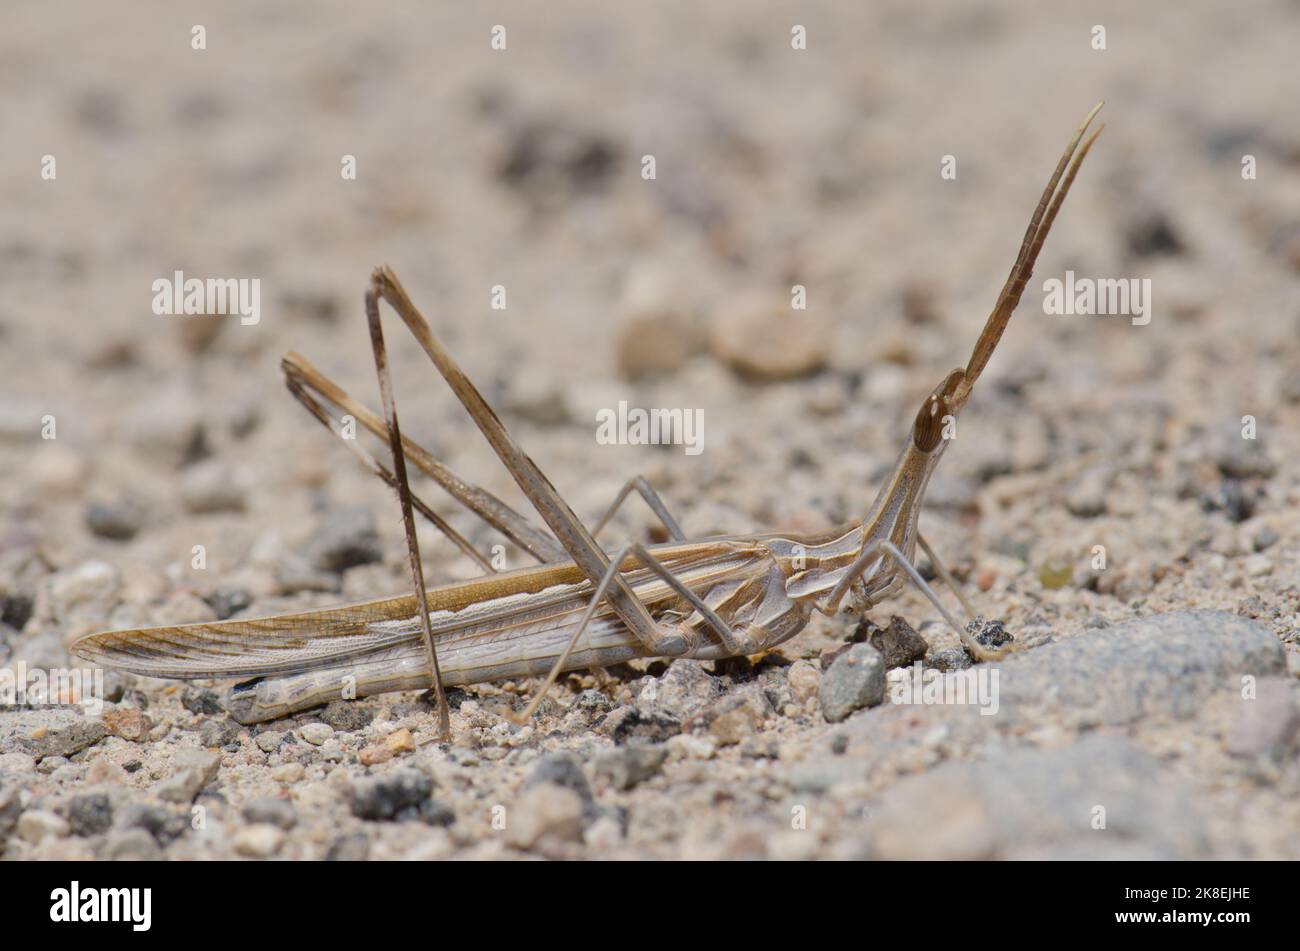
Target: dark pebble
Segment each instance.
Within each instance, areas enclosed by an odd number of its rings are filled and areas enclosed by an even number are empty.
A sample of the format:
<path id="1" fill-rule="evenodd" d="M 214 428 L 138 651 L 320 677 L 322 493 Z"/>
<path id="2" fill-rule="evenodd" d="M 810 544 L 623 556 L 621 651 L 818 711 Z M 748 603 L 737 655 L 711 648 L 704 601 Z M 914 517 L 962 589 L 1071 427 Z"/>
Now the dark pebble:
<path id="1" fill-rule="evenodd" d="M 225 620 L 239 612 L 248 609 L 252 604 L 252 595 L 243 589 L 222 587 L 215 590 L 210 596 L 205 599 L 216 615 L 219 620 Z"/>
<path id="2" fill-rule="evenodd" d="M 928 649 L 928 643 L 901 617 L 892 616 L 887 627 L 882 628 L 864 619 L 853 634 L 853 641 L 864 641 L 877 649 L 884 658 L 886 669 L 908 666 L 917 660 L 923 659 Z"/>
<path id="3" fill-rule="evenodd" d="M 627 791 L 658 774 L 667 755 L 667 749 L 659 744 L 630 744 L 600 756 L 595 765 L 597 774 L 606 778 L 615 789 Z"/>
<path id="4" fill-rule="evenodd" d="M 196 715 L 219 715 L 225 712 L 221 705 L 219 696 L 216 692 L 209 690 L 198 690 L 191 688 L 186 688 L 181 694 L 181 702 L 185 709 Z"/>
<path id="5" fill-rule="evenodd" d="M 634 739 L 661 742 L 681 733 L 682 727 L 680 720 L 665 714 L 645 712 L 637 708 L 630 708 L 628 713 L 621 718 L 611 731 L 611 736 L 615 743 L 620 745 Z"/>
<path id="6" fill-rule="evenodd" d="M 107 794 L 97 793 L 76 796 L 69 803 L 67 817 L 72 833 L 78 836 L 86 837 L 106 832 L 112 824 L 112 804 Z"/>
<path id="7" fill-rule="evenodd" d="M 425 823 L 432 826 L 448 827 L 455 823 L 455 814 L 453 809 L 444 802 L 434 799 L 427 799 L 419 808 L 419 818 Z"/>
<path id="8" fill-rule="evenodd" d="M 87 526 L 94 535 L 106 539 L 123 541 L 132 539 L 143 526 L 145 519 L 145 511 L 142 507 L 132 502 L 92 503 L 85 509 L 85 519 Z"/>
<path id="9" fill-rule="evenodd" d="M 351 701 L 332 701 L 321 711 L 319 719 L 336 730 L 344 732 L 355 732 L 365 729 L 374 719 L 376 714 L 373 709 Z"/>
<path id="10" fill-rule="evenodd" d="M 190 827 L 190 821 L 187 813 L 174 813 L 163 807 L 148 803 L 134 803 L 127 807 L 122 824 L 126 828 L 138 827 L 147 830 L 160 845 L 164 847 L 185 833 Z"/>
<path id="11" fill-rule="evenodd" d="M 1240 523 L 1251 517 L 1254 512 L 1255 504 L 1254 499 L 1244 491 L 1240 482 L 1235 479 L 1226 479 L 1216 488 L 1205 493 L 1201 499 L 1203 509 L 1208 512 L 1221 511 L 1234 523 Z"/>
<path id="12" fill-rule="evenodd" d="M 967 632 L 973 635 L 976 641 L 983 646 L 995 648 L 1003 646 L 1014 641 L 1014 637 L 1006 631 L 1003 622 L 995 619 L 986 621 L 983 617 L 977 617 L 967 624 Z"/>
<path id="13" fill-rule="evenodd" d="M 926 661 L 929 666 L 941 671 L 966 669 L 972 666 L 972 660 L 963 647 L 951 647 L 931 651 L 927 656 Z"/>
<path id="14" fill-rule="evenodd" d="M 0 621 L 20 631 L 31 617 L 34 609 L 34 598 L 28 593 L 11 591 L 0 595 Z"/>
<path id="15" fill-rule="evenodd" d="M 205 719 L 201 724 L 199 730 L 200 744 L 205 747 L 224 747 L 230 744 L 237 742 L 241 728 L 239 724 L 228 718 Z"/>
<path id="16" fill-rule="evenodd" d="M 588 712 L 604 713 L 612 710 L 613 704 L 609 697 L 601 691 L 593 689 L 583 690 L 575 699 L 572 708 Z"/>
<path id="17" fill-rule="evenodd" d="M 390 821 L 421 818 L 421 809 L 432 795 L 433 781 L 428 775 L 415 768 L 404 768 L 386 776 L 358 780 L 353 787 L 351 801 L 351 812 L 360 819 L 372 821 Z"/>

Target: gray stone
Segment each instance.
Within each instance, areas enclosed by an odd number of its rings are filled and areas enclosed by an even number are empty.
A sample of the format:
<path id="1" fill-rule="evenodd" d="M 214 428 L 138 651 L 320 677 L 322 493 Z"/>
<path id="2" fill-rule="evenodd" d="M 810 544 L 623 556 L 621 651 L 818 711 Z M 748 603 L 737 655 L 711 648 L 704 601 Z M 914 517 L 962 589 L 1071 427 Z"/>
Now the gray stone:
<path id="1" fill-rule="evenodd" d="M 205 786 L 216 777 L 220 766 L 220 757 L 205 750 L 191 749 L 182 749 L 175 754 L 174 763 L 176 770 L 172 776 L 155 785 L 154 790 L 155 794 L 165 801 L 185 804 L 192 803 Z"/>
<path id="2" fill-rule="evenodd" d="M 245 804 L 242 810 L 243 817 L 250 823 L 268 824 L 286 830 L 292 829 L 298 823 L 298 817 L 293 803 L 286 799 L 275 797 L 260 797 Z"/>
<path id="3" fill-rule="evenodd" d="M 731 692 L 716 700 L 691 719 L 686 725 L 690 732 L 698 732 L 704 727 L 722 747 L 738 744 L 758 731 L 772 711 L 764 691 L 756 686 L 749 686 Z"/>
<path id="4" fill-rule="evenodd" d="M 238 740 L 241 728 L 239 724 L 227 718 L 223 717 L 206 719 L 201 723 L 198 731 L 201 745 L 205 747 L 224 747 Z"/>
<path id="5" fill-rule="evenodd" d="M 840 722 L 856 710 L 877 705 L 885 698 L 885 666 L 880 653 L 868 644 L 856 644 L 835 660 L 823 677 L 820 693 L 822 713 L 827 722 Z"/>
<path id="6" fill-rule="evenodd" d="M 524 788 L 528 789 L 541 784 L 552 784 L 571 790 L 589 807 L 593 801 L 592 791 L 578 759 L 570 753 L 561 752 L 546 755 L 537 764 L 524 782 Z"/>
<path id="7" fill-rule="evenodd" d="M 882 656 L 886 670 L 910 665 L 915 661 L 924 658 L 928 648 L 927 642 L 900 616 L 892 616 L 887 626 L 882 628 L 864 619 L 854 633 L 854 640 L 861 640 L 875 648 Z"/>
<path id="8" fill-rule="evenodd" d="M 661 744 L 630 744 L 598 757 L 595 764 L 595 774 L 606 779 L 615 789 L 627 791 L 658 774 L 667 755 L 667 748 Z"/>
<path id="9" fill-rule="evenodd" d="M 211 690 L 202 690 L 186 687 L 181 693 L 181 701 L 184 708 L 195 715 L 212 716 L 218 716 L 224 713 L 219 694 Z"/>
<path id="10" fill-rule="evenodd" d="M 581 692 L 574 700 L 572 708 L 591 713 L 604 713 L 610 711 L 613 707 L 613 703 L 605 693 L 594 689 L 588 689 Z"/>
<path id="11" fill-rule="evenodd" d="M 68 805 L 67 818 L 73 834 L 82 837 L 97 835 L 107 831 L 112 824 L 113 813 L 111 801 L 106 794 L 94 793 L 74 797 Z"/>
<path id="12" fill-rule="evenodd" d="M 1238 708 L 1225 737 L 1225 748 L 1233 756 L 1244 758 L 1263 757 L 1281 759 L 1290 751 L 1300 723 L 1291 679 L 1283 677 L 1263 677 L 1256 682 L 1253 698 L 1243 697 L 1238 690 Z"/>
<path id="13" fill-rule="evenodd" d="M 1151 757 L 1119 737 L 1090 736 L 1067 748 L 1050 751 L 1025 749 L 995 754 L 975 763 L 951 763 L 902 781 L 885 792 L 867 835 L 870 856 L 882 859 L 992 859 L 1035 850 L 1056 856 L 1055 846 L 1090 840 L 1099 854 L 1117 857 L 1134 849 L 1186 859 L 1206 855 L 1207 845 L 1193 794 Z"/>
<path id="14" fill-rule="evenodd" d="M 86 717 L 68 708 L 52 708 L 41 710 L 20 711 L 6 714 L 0 721 L 0 752 L 24 752 L 39 760 L 49 757 L 69 757 L 101 741 L 107 735 L 102 721 Z"/>
<path id="15" fill-rule="evenodd" d="M 587 811 L 581 798 L 572 790 L 550 783 L 542 783 L 524 791 L 512 808 L 507 811 L 505 835 L 507 843 L 516 848 L 526 850 L 534 847 L 546 838 L 574 842 L 581 841 Z"/>
<path id="16" fill-rule="evenodd" d="M 85 510 L 85 521 L 90 531 L 98 537 L 114 540 L 128 540 L 134 537 L 144 525 L 146 513 L 144 506 L 133 500 L 125 500 L 112 503 L 91 502 Z"/>
<path id="17" fill-rule="evenodd" d="M 928 665 L 941 671 L 960 670 L 972 667 L 972 659 L 963 647 L 949 647 L 929 651 L 925 659 Z"/>
<path id="18" fill-rule="evenodd" d="M 190 828 L 190 820 L 187 813 L 178 813 L 152 803 L 131 803 L 124 809 L 121 824 L 124 829 L 140 829 L 146 832 L 156 840 L 159 845 L 165 846 L 181 836 Z"/>
<path id="19" fill-rule="evenodd" d="M 21 797 L 18 788 L 13 786 L 8 786 L 0 790 L 0 854 L 3 854 L 5 843 L 13 832 L 22 811 Z"/>
<path id="20" fill-rule="evenodd" d="M 214 459 L 201 462 L 187 469 L 181 481 L 180 490 L 181 499 L 187 511 L 193 514 L 204 514 L 218 512 L 241 512 L 245 506 L 245 491 L 236 475 L 221 460 Z"/>
<path id="21" fill-rule="evenodd" d="M 284 741 L 285 737 L 284 732 L 272 730 L 267 730 L 258 734 L 255 738 L 255 742 L 259 749 L 267 753 L 274 753 Z"/>
<path id="22" fill-rule="evenodd" d="M 678 659 L 672 662 L 663 676 L 653 683 L 653 693 L 648 698 L 643 688 L 641 702 L 650 702 L 659 710 L 678 720 L 683 720 L 698 712 L 724 692 L 725 686 L 722 681 L 708 672 L 701 661 Z"/>
<path id="23" fill-rule="evenodd" d="M 1079 634 L 1003 660 L 1000 666 L 1000 699 L 1002 710 L 1031 719 L 1043 709 L 1069 726 L 1120 725 L 1158 714 L 1185 718 L 1198 711 L 1208 696 L 1221 689 L 1240 689 L 1242 676 L 1262 677 L 1286 670 L 1282 647 L 1267 626 L 1222 611 L 1190 611 L 1154 615 Z"/>
<path id="24" fill-rule="evenodd" d="M 420 818 L 420 807 L 431 799 L 434 782 L 428 775 L 415 768 L 403 768 L 382 777 L 360 779 L 353 785 L 351 797 L 351 810 L 353 815 L 368 821 L 391 821 Z"/>
<path id="25" fill-rule="evenodd" d="M 362 730 L 372 722 L 375 716 L 375 710 L 354 702 L 341 700 L 329 703 L 319 715 L 320 720 L 338 731 L 355 732 Z"/>

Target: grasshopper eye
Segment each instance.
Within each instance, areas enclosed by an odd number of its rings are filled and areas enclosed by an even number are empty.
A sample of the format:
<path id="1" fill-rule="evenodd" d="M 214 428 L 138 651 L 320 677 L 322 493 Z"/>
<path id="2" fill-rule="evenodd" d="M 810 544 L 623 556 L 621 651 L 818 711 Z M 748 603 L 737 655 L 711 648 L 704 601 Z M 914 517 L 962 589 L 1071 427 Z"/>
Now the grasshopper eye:
<path id="1" fill-rule="evenodd" d="M 928 453 L 936 448 L 942 438 L 946 419 L 957 412 L 952 398 L 959 384 L 965 377 L 964 371 L 958 369 L 952 371 L 932 392 L 921 405 L 917 413 L 913 429 L 913 443 L 918 450 Z"/>

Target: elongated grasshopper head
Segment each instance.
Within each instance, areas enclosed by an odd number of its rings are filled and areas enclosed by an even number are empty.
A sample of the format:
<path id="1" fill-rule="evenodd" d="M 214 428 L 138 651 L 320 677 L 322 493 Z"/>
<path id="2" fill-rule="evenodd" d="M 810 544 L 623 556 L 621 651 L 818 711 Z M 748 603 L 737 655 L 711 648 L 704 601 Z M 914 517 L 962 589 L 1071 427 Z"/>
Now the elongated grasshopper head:
<path id="1" fill-rule="evenodd" d="M 960 384 L 965 378 L 965 370 L 955 368 L 934 389 L 921 405 L 916 415 L 912 431 L 912 443 L 917 450 L 929 454 L 940 451 L 955 430 L 953 426 L 959 406 L 955 402 L 955 396 Z"/>

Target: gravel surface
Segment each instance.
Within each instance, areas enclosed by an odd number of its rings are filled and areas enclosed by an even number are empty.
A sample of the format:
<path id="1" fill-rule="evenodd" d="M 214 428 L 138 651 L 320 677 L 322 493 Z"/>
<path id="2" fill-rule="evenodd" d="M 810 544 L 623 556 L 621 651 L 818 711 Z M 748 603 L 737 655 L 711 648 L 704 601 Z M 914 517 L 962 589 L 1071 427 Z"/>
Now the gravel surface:
<path id="1" fill-rule="evenodd" d="M 386 261 L 511 429 L 581 517 L 595 521 L 629 476 L 644 474 L 692 536 L 759 530 L 815 531 L 865 515 L 923 398 L 968 352 L 1013 259 L 1029 213 L 1073 125 L 1101 97 L 1107 127 L 1076 182 L 1020 305 L 928 490 L 922 527 L 994 634 L 998 620 L 1019 648 L 998 665 L 974 664 L 925 599 L 909 589 L 862 617 L 816 617 L 800 636 L 764 656 L 717 663 L 647 661 L 560 679 L 532 724 L 512 724 L 535 680 L 452 690 L 452 743 L 439 743 L 435 710 L 416 692 L 371 697 L 249 727 L 225 716 L 221 683 L 180 684 L 106 672 L 100 712 L 34 703 L 0 710 L 0 857 L 12 859 L 768 858 L 1300 858 L 1300 134 L 1299 7 L 1279 0 L 1242 11 L 1195 1 L 1177 13 L 1112 1 L 1066 11 L 1017 4 L 835 3 L 797 12 L 775 1 L 589 8 L 566 2 L 482 11 L 392 3 L 227 3 L 204 13 L 207 49 L 191 49 L 191 14 L 152 0 L 119 9 L 31 5 L 0 32 L 0 62 L 14 94 L 0 104 L 0 189 L 0 669 L 61 668 L 76 637 L 111 628 L 250 617 L 396 594 L 410 587 L 400 517 L 392 494 L 286 395 L 278 360 L 296 349 L 369 406 L 379 405 L 361 299 L 370 268 Z M 403 430 L 455 470 L 523 509 L 523 499 L 414 344 L 391 316 L 386 324 Z M 260 280 L 260 318 L 156 316 L 151 285 L 175 273 Z M 1079 276 L 1151 280 L 1151 321 L 1045 314 L 1045 280 Z M 620 404 L 700 411 L 697 446 L 604 445 L 596 413 Z M 415 488 L 476 545 L 514 569 L 530 560 L 420 480 Z M 475 578 L 478 566 L 427 525 L 419 533 L 431 583 Z M 634 497 L 601 540 L 659 539 L 653 517 Z M 495 23 L 507 26 L 507 50 L 489 48 Z M 807 26 L 808 49 L 791 49 L 793 24 Z M 1107 26 L 1107 50 L 1092 49 L 1093 25 Z"/>

